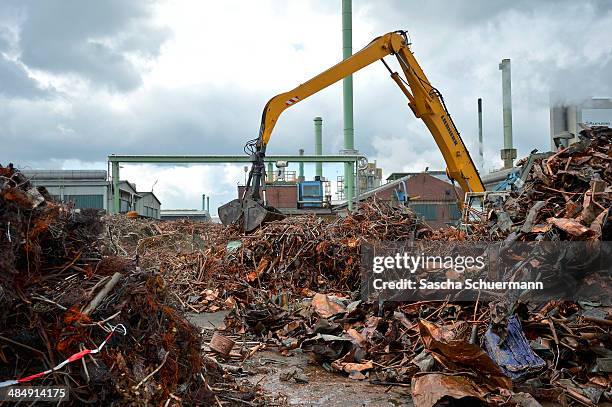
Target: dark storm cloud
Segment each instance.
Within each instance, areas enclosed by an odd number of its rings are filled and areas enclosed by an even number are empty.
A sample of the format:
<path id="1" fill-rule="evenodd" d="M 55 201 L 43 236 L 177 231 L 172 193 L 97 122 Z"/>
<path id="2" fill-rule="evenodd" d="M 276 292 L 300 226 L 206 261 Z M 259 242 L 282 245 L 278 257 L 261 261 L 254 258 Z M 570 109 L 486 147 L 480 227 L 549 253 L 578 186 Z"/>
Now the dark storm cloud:
<path id="1" fill-rule="evenodd" d="M 44 90 L 40 88 L 36 81 L 29 77 L 26 70 L 22 66 L 0 54 L 0 95 L 9 97 L 26 98 L 33 98 L 42 96 L 46 94 Z"/>
<path id="2" fill-rule="evenodd" d="M 19 37 L 6 43 L 19 51 L 16 55 L 30 68 L 59 75 L 74 75 L 89 79 L 92 99 L 57 96 L 53 99 L 34 100 L 36 84 L 19 65 L 5 67 L 0 57 L 0 82 L 11 73 L 11 84 L 0 86 L 6 98 L 0 101 L 0 133 L 7 142 L 0 153 L 0 163 L 10 160 L 33 165 L 74 158 L 86 161 L 104 161 L 109 153 L 168 154 L 240 154 L 245 141 L 256 136 L 262 108 L 270 96 L 288 89 L 273 89 L 250 94 L 244 77 L 237 77 L 233 87 L 214 88 L 199 84 L 165 90 L 150 88 L 139 98 L 131 99 L 126 109 L 112 109 L 100 88 L 129 91 L 140 87 L 142 73 L 126 58 L 126 53 L 154 58 L 169 33 L 150 24 L 152 2 L 132 1 L 55 1 L 1 3 L 17 9 Z M 612 97 L 611 1 L 424 1 L 377 1 L 353 0 L 354 51 L 359 49 L 375 36 L 397 29 L 409 29 L 415 55 L 433 84 L 442 91 L 454 119 L 471 151 L 475 151 L 477 130 L 476 98 L 483 97 L 485 114 L 485 147 L 489 161 L 497 160 L 501 146 L 501 75 L 497 65 L 502 58 L 512 58 L 514 115 L 514 139 L 520 155 L 548 147 L 548 107 L 550 90 L 560 91 L 566 99 L 576 100 L 591 95 Z M 355 75 L 355 146 L 383 165 L 386 173 L 414 165 L 443 169 L 441 156 L 426 128 L 411 112 L 404 97 L 379 63 Z M 295 153 L 301 147 L 312 153 L 313 138 L 312 117 L 324 117 L 324 153 L 333 154 L 342 148 L 342 105 L 341 85 L 335 85 L 284 112 L 275 129 L 268 153 L 273 154 Z M 336 44 L 341 57 L 340 2 L 319 1 L 311 6 L 337 16 L 337 37 L 328 39 Z M 298 66 L 293 73 L 296 85 L 309 79 Z M 257 43 L 262 55 L 272 51 L 263 43 Z M 304 32 L 304 44 L 308 42 L 308 32 Z"/>
<path id="3" fill-rule="evenodd" d="M 42 90 L 34 79 L 30 78 L 24 67 L 16 61 L 9 59 L 7 55 L 11 50 L 11 32 L 5 25 L 4 21 L 9 19 L 8 10 L 0 15 L 0 95 L 11 97 L 20 97 L 29 98 L 42 96 L 45 92 Z"/>
<path id="4" fill-rule="evenodd" d="M 141 83 L 140 71 L 126 57 L 125 52 L 137 52 L 146 57 L 158 55 L 160 44 L 167 38 L 167 32 L 151 25 L 150 21 L 152 1 L 130 1 L 116 0 L 94 1 L 68 0 L 49 0 L 44 2 L 32 1 L 25 2 L 17 1 L 13 3 L 14 7 L 19 7 L 25 17 L 20 27 L 20 38 L 21 60 L 29 67 L 57 74 L 73 73 L 90 80 L 93 84 L 106 86 L 121 91 L 128 91 L 139 87 Z"/>
<path id="5" fill-rule="evenodd" d="M 5 142 L 0 153 L 0 162 L 14 161 L 29 165 L 46 162 L 51 158 L 56 160 L 77 159 L 84 161 L 106 161 L 107 154 L 239 154 L 245 141 L 256 133 L 259 112 L 252 109 L 259 101 L 243 93 L 239 100 L 230 100 L 237 91 L 229 93 L 203 88 L 196 91 L 190 90 L 154 91 L 128 112 L 112 110 L 105 102 L 96 100 L 84 101 L 73 106 L 64 114 L 54 111 L 52 101 L 14 101 L 7 103 L 0 110 L 0 128 L 5 129 L 3 136 Z M 245 134 L 245 122 L 253 123 L 253 134 Z M 232 105 L 232 109 L 221 108 Z"/>

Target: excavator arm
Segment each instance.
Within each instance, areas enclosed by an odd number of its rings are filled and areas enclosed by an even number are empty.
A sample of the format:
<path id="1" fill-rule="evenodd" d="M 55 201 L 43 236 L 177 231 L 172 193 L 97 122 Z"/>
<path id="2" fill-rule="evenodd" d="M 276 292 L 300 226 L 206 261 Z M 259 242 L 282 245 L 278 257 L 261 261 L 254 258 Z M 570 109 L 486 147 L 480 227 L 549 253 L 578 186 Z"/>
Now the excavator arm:
<path id="1" fill-rule="evenodd" d="M 225 224 L 237 223 L 242 220 L 242 228 L 246 231 L 251 231 L 264 222 L 277 216 L 274 211 L 261 205 L 260 187 L 264 174 L 264 163 L 265 151 L 274 127 L 283 111 L 336 82 L 379 60 L 385 64 L 393 79 L 408 99 L 408 104 L 416 117 L 422 119 L 431 133 L 446 162 L 448 177 L 459 184 L 464 192 L 481 192 L 485 190 L 476 168 L 445 106 L 441 93 L 431 85 L 410 50 L 405 32 L 398 31 L 389 33 L 377 38 L 360 51 L 290 91 L 277 95 L 268 101 L 263 112 L 258 138 L 250 141 L 247 145 L 253 163 L 244 196 L 219 208 L 220 219 Z M 405 77 L 391 70 L 382 58 L 393 54 L 397 59 Z"/>

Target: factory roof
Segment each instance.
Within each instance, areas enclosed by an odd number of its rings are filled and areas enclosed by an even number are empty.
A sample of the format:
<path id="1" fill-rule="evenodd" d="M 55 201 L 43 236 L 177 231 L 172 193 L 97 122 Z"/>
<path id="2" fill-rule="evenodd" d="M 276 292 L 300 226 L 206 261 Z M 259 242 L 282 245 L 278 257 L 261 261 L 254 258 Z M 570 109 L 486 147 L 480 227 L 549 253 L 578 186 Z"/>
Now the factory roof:
<path id="1" fill-rule="evenodd" d="M 152 191 L 148 191 L 146 192 L 137 192 L 139 195 L 143 197 L 147 195 L 151 195 L 161 206 L 161 202 Z"/>

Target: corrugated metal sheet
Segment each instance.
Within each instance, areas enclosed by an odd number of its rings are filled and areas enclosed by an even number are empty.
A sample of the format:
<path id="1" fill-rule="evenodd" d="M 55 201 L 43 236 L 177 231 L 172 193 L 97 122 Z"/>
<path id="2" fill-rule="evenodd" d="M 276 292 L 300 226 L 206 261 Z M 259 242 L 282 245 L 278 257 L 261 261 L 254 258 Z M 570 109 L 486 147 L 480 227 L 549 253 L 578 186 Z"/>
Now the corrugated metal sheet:
<path id="1" fill-rule="evenodd" d="M 439 205 L 435 204 L 426 204 L 414 203 L 409 205 L 414 211 L 416 213 L 421 216 L 426 220 L 436 220 L 438 216 L 438 209 Z"/>
<path id="2" fill-rule="evenodd" d="M 102 209 L 105 207 L 103 206 L 104 196 L 102 195 L 64 195 L 64 202 L 71 202 L 75 204 L 75 208 L 82 209 L 90 208 L 97 209 Z"/>

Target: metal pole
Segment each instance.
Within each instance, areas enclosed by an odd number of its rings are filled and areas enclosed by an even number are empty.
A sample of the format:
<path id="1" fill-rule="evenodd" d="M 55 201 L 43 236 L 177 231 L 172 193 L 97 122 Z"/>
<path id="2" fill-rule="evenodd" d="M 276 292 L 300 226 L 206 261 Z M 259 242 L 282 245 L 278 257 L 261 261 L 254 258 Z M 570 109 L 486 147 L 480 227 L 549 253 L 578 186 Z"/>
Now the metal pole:
<path id="1" fill-rule="evenodd" d="M 300 162 L 299 164 L 298 181 L 300 182 L 304 181 L 304 163 Z M 299 155 L 302 156 L 304 155 L 304 149 L 299 149 Z"/>
<path id="2" fill-rule="evenodd" d="M 502 86 L 503 108 L 504 143 L 504 147 L 501 151 L 501 157 L 504 162 L 504 168 L 513 168 L 513 159 L 516 158 L 516 151 L 513 147 L 512 132 L 512 111 L 511 88 L 511 64 L 510 59 L 503 59 L 498 68 L 502 71 Z"/>
<path id="3" fill-rule="evenodd" d="M 322 117 L 314 117 L 315 143 L 315 155 L 322 155 Z M 316 163 L 315 166 L 316 169 L 315 174 L 317 176 L 322 177 L 322 163 Z"/>
<path id="4" fill-rule="evenodd" d="M 358 163 L 357 160 L 354 164 L 355 172 L 355 179 L 356 183 L 355 190 L 355 209 L 357 209 L 359 205 L 360 188 L 359 185 L 359 172 Z M 351 164 L 351 167 L 353 167 L 353 164 Z"/>
<path id="5" fill-rule="evenodd" d="M 482 116 L 482 99 L 478 97 L 478 117 L 479 139 L 479 162 L 480 170 L 484 172 L 484 167 L 483 144 L 483 139 Z"/>
<path id="6" fill-rule="evenodd" d="M 353 87 L 352 74 L 343 79 L 343 108 L 344 130 L 344 149 L 348 151 L 354 150 L 354 136 L 353 113 Z M 352 0 L 342 0 L 342 32 L 343 54 L 343 59 L 346 59 L 352 55 Z M 346 194 L 349 210 L 352 210 L 352 200 L 354 196 L 354 177 L 352 164 L 345 163 L 344 177 L 345 181 Z"/>
<path id="7" fill-rule="evenodd" d="M 119 174 L 119 162 L 112 162 L 111 165 L 112 176 L 113 192 L 113 211 L 112 213 L 116 214 L 120 214 L 120 200 L 119 179 L 120 175 Z"/>
<path id="8" fill-rule="evenodd" d="M 272 162 L 268 162 L 268 169 L 267 173 L 268 183 L 273 183 L 273 175 L 274 173 L 273 164 Z"/>

